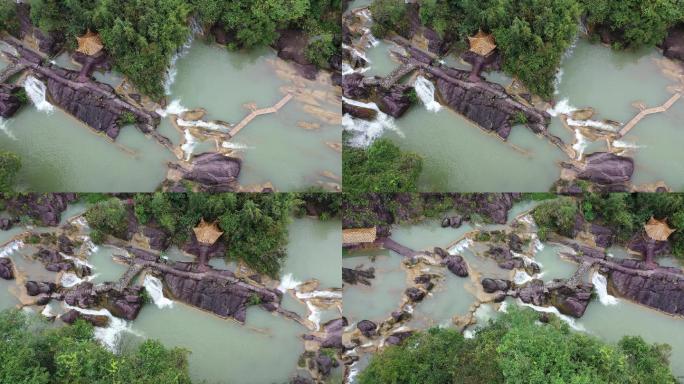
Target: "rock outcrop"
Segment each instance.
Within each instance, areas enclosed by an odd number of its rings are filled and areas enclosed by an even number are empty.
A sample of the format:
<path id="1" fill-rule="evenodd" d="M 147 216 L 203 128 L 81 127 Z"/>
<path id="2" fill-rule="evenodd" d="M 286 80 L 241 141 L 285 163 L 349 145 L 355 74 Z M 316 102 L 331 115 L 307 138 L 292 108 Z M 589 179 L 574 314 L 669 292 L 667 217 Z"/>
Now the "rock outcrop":
<path id="1" fill-rule="evenodd" d="M 226 192 L 235 191 L 239 188 L 237 180 L 239 176 L 241 168 L 241 160 L 237 158 L 226 156 L 220 153 L 212 152 L 210 153 L 203 153 L 193 157 L 190 164 L 186 167 L 178 164 L 170 164 L 169 166 L 182 172 L 180 178 L 195 183 L 200 191 L 207 192 Z"/>
<path id="2" fill-rule="evenodd" d="M 670 28 L 667 36 L 662 44 L 663 53 L 665 57 L 677 60 L 684 61 L 684 22 Z"/>
<path id="3" fill-rule="evenodd" d="M 14 271 L 12 261 L 11 259 L 3 257 L 0 257 L 0 278 L 7 280 L 11 280 L 14 279 Z"/>
<path id="4" fill-rule="evenodd" d="M 377 324 L 369 320 L 361 320 L 357 325 L 357 327 L 362 334 L 367 337 L 371 337 L 375 335 L 376 333 L 377 327 L 378 329 Z"/>
<path id="5" fill-rule="evenodd" d="M 312 80 L 316 78 L 317 72 L 317 68 L 308 59 L 306 55 L 306 49 L 309 40 L 305 32 L 301 30 L 287 29 L 279 31 L 279 39 L 274 44 L 277 54 L 281 59 L 293 62 L 301 75 L 308 79 Z"/>
<path id="6" fill-rule="evenodd" d="M 353 268 L 348 268 L 342 267 L 342 279 L 344 283 L 354 285 L 359 283 L 365 285 L 370 286 L 371 284 L 370 280 L 375 278 L 375 270 L 372 266 L 366 269 L 362 269 L 362 267 Z"/>
<path id="7" fill-rule="evenodd" d="M 620 260 L 620 265 L 626 269 L 611 268 L 608 273 L 608 281 L 611 292 L 617 296 L 624 297 L 641 304 L 670 314 L 684 316 L 684 276 L 680 269 L 675 268 L 669 269 L 661 268 L 644 273 L 636 273 L 635 270 L 643 270 L 650 267 L 639 261 L 628 259 Z"/>
<path id="8" fill-rule="evenodd" d="M 0 84 L 0 117 L 5 118 L 12 118 L 24 103 L 20 97 L 23 88 L 15 85 L 9 84 Z"/>
<path id="9" fill-rule="evenodd" d="M 444 258 L 443 262 L 452 273 L 460 277 L 468 277 L 468 271 L 467 264 L 461 255 L 450 255 Z"/>
<path id="10" fill-rule="evenodd" d="M 631 178 L 634 171 L 634 162 L 632 158 L 620 156 L 607 152 L 597 152 L 586 156 L 584 166 L 577 175 L 578 178 L 584 180 L 597 184 L 608 185 L 624 183 L 628 182 Z"/>
<path id="11" fill-rule="evenodd" d="M 74 309 L 72 309 L 59 316 L 62 321 L 68 324 L 72 324 L 81 319 L 97 327 L 107 327 L 109 323 L 109 317 L 102 315 L 93 315 L 83 314 Z"/>
<path id="12" fill-rule="evenodd" d="M 32 193 L 28 194 L 17 194 L 6 200 L 6 210 L 14 216 L 30 216 L 37 224 L 45 226 L 55 226 L 59 225 L 61 218 L 61 213 L 67 209 L 68 203 L 75 201 L 78 197 L 73 193 L 61 193 L 41 194 Z"/>

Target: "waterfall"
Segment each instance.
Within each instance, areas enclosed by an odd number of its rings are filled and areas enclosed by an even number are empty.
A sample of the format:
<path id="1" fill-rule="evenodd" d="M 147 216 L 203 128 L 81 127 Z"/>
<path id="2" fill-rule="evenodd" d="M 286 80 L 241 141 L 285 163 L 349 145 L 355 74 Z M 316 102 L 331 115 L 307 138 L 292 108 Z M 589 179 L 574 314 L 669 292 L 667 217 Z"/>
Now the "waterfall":
<path id="1" fill-rule="evenodd" d="M 294 289 L 302 283 L 301 281 L 296 281 L 292 273 L 288 273 L 281 278 L 281 281 L 277 289 L 282 292 L 286 292 L 288 290 Z"/>
<path id="2" fill-rule="evenodd" d="M 418 76 L 415 81 L 414 88 L 418 97 L 425 106 L 426 109 L 431 112 L 439 112 L 442 107 L 435 99 L 435 88 L 434 84 L 423 76 Z"/>
<path id="3" fill-rule="evenodd" d="M 452 247 L 448 249 L 448 253 L 452 255 L 457 255 L 463 251 L 468 248 L 473 244 L 473 240 L 469 238 L 465 238 L 457 243 Z"/>
<path id="4" fill-rule="evenodd" d="M 316 328 L 316 332 L 320 330 L 321 312 L 316 306 L 309 301 L 305 301 L 310 314 L 307 318 L 308 318 L 308 320 L 315 324 Z"/>
<path id="5" fill-rule="evenodd" d="M 143 285 L 157 307 L 161 309 L 165 308 L 169 308 L 173 307 L 173 301 L 163 296 L 163 286 L 161 281 L 156 277 L 147 274 L 145 276 Z"/>
<path id="6" fill-rule="evenodd" d="M 7 257 L 18 250 L 24 246 L 23 242 L 19 240 L 14 240 L 6 245 L 2 248 L 0 248 L 0 258 L 5 258 Z"/>
<path id="7" fill-rule="evenodd" d="M 188 38 L 182 47 L 174 54 L 170 60 L 169 66 L 166 72 L 164 84 L 165 95 L 171 95 L 171 88 L 175 81 L 177 74 L 177 61 L 188 54 L 193 43 L 195 35 L 204 33 L 201 26 L 193 17 L 190 22 L 191 33 L 189 34 Z"/>
<path id="8" fill-rule="evenodd" d="M 597 293 L 600 301 L 603 305 L 607 306 L 616 305 L 619 303 L 619 300 L 607 292 L 607 280 L 604 276 L 597 272 L 594 272 L 592 278 L 592 282 Z"/>
<path id="9" fill-rule="evenodd" d="M 122 319 L 115 317 L 106 309 L 92 310 L 94 309 L 85 309 L 68 305 L 69 304 L 64 303 L 64 307 L 68 310 L 75 310 L 82 314 L 89 315 L 105 316 L 109 319 L 109 323 L 107 327 L 94 327 L 94 338 L 102 343 L 109 350 L 116 353 L 121 339 L 121 335 L 125 332 L 140 336 L 138 332 L 133 331 L 130 323 Z"/>
<path id="10" fill-rule="evenodd" d="M 612 146 L 616 148 L 627 149 L 632 149 L 643 148 L 646 146 L 635 144 L 637 143 L 623 141 L 621 140 L 616 140 L 612 142 Z"/>
<path id="11" fill-rule="evenodd" d="M 5 134 L 11 139 L 16 141 L 17 140 L 18 140 L 15 135 L 11 132 L 7 126 L 8 121 L 4 120 L 1 116 L 0 118 L 0 131 L 1 131 Z"/>
<path id="12" fill-rule="evenodd" d="M 508 302 L 504 301 L 500 304 L 498 311 L 498 312 L 507 313 L 508 307 Z"/>
<path id="13" fill-rule="evenodd" d="M 250 148 L 245 144 L 238 143 L 229 141 L 223 141 L 221 145 L 221 147 L 228 149 L 237 150 L 244 150 Z"/>
<path id="14" fill-rule="evenodd" d="M 180 118 L 176 120 L 178 125 L 184 127 L 197 127 L 215 131 L 226 132 L 229 130 L 225 125 L 218 124 L 214 122 L 209 122 L 201 120 L 190 121 L 181 119 Z"/>
<path id="15" fill-rule="evenodd" d="M 85 281 L 91 281 L 99 275 L 95 274 L 81 278 L 73 273 L 68 272 L 62 274 L 61 278 L 60 283 L 63 287 L 67 287 L 67 288 L 75 286 Z"/>
<path id="16" fill-rule="evenodd" d="M 520 285 L 521 285 L 533 280 L 533 277 L 529 275 L 526 271 L 521 271 L 519 270 L 515 272 L 514 279 L 515 284 Z"/>
<path id="17" fill-rule="evenodd" d="M 400 137 L 404 137 L 403 133 L 397 128 L 392 117 L 382 112 L 375 103 L 365 103 L 343 97 L 343 102 L 353 106 L 369 109 L 376 111 L 376 119 L 372 121 L 368 121 L 354 118 L 349 114 L 345 114 L 342 119 L 342 124 L 344 129 L 353 133 L 353 137 L 349 140 L 349 144 L 354 147 L 366 147 L 371 144 L 374 140 L 381 136 L 385 130 L 391 130 L 396 132 Z"/>
<path id="18" fill-rule="evenodd" d="M 184 132 L 185 143 L 181 145 L 181 149 L 182 149 L 185 155 L 185 161 L 189 161 L 197 144 L 197 141 L 196 141 L 194 136 L 190 133 L 189 129 L 185 129 Z"/>
<path id="19" fill-rule="evenodd" d="M 572 145 L 572 148 L 576 151 L 577 157 L 576 155 L 576 160 L 580 160 L 581 159 L 586 148 L 588 144 L 588 142 L 586 138 L 581 132 L 579 128 L 575 128 L 575 138 L 576 142 Z"/>
<path id="20" fill-rule="evenodd" d="M 81 259 L 77 257 L 72 256 L 59 252 L 61 256 L 65 259 L 73 261 L 77 266 L 86 267 L 90 268 L 91 269 L 95 269 L 94 265 L 93 265 L 88 262 Z"/>
<path id="21" fill-rule="evenodd" d="M 314 291 L 310 292 L 297 292 L 296 294 L 297 298 L 304 300 L 315 298 L 338 299 L 342 299 L 342 293 L 334 291 Z"/>
<path id="22" fill-rule="evenodd" d="M 47 101 L 46 96 L 46 88 L 45 84 L 33 76 L 28 76 L 24 83 L 25 90 L 30 99 L 37 109 L 44 112 L 48 113 L 52 113 L 54 110 L 54 106 Z"/>
<path id="23" fill-rule="evenodd" d="M 356 378 L 359 373 L 358 364 L 358 360 L 355 360 L 349 367 L 349 371 L 347 377 L 347 382 L 351 384 L 355 383 L 356 382 Z"/>
<path id="24" fill-rule="evenodd" d="M 560 313 L 557 308 L 553 306 L 547 307 L 543 307 L 525 303 L 518 299 L 518 305 L 525 306 L 531 308 L 537 312 L 550 313 L 555 315 L 565 322 L 573 329 L 579 331 L 585 331 L 585 328 L 581 324 L 577 323 L 575 319 L 569 316 Z"/>
<path id="25" fill-rule="evenodd" d="M 554 82 L 554 94 L 559 94 L 559 87 L 561 83 L 564 72 L 562 66 L 566 59 L 571 57 L 576 47 L 577 43 L 579 39 L 579 35 L 576 35 L 573 41 L 569 47 L 565 51 L 563 56 L 562 56 L 559 68 L 555 75 Z"/>
<path id="26" fill-rule="evenodd" d="M 168 104 L 166 108 L 162 109 L 157 109 L 155 112 L 163 118 L 167 117 L 169 115 L 179 115 L 184 112 L 188 110 L 187 108 L 182 105 L 180 99 L 174 99 Z"/>

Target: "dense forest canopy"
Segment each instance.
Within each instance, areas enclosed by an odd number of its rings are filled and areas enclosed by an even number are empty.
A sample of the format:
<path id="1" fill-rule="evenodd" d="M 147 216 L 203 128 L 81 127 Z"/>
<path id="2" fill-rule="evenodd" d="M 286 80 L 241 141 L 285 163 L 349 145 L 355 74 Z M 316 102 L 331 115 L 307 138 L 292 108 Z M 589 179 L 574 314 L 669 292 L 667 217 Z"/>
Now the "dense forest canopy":
<path id="1" fill-rule="evenodd" d="M 105 383 L 163 383 L 186 384 L 192 383 L 188 371 L 187 352 L 178 348 L 168 349 L 159 342 L 148 340 L 133 348 L 115 354 L 105 348 L 93 339 L 93 326 L 79 319 L 73 326 L 55 328 L 39 316 L 15 310 L 0 311 L 0 362 L 0 383 L 50 384 Z"/>
<path id="2" fill-rule="evenodd" d="M 614 1 L 608 0 L 591 1 L 585 0 L 425 0 L 420 2 L 419 16 L 423 24 L 433 29 L 447 40 L 454 41 L 457 48 L 466 48 L 467 37 L 481 29 L 494 35 L 498 47 L 503 56 L 503 70 L 518 78 L 533 92 L 545 98 L 553 96 L 553 81 L 564 53 L 570 46 L 578 33 L 582 16 L 587 15 L 590 26 L 601 26 L 609 29 L 617 39 L 614 48 L 654 45 L 662 41 L 668 28 L 680 21 L 684 21 L 684 4 L 679 0 Z M 392 0 L 377 0 L 371 7 L 375 23 L 373 30 L 380 38 L 392 30 L 406 36 L 410 28 L 406 3 Z"/>
<path id="3" fill-rule="evenodd" d="M 377 192 L 417 192 L 417 183 L 422 167 L 422 158 L 417 154 L 410 152 L 404 152 L 388 139 L 379 139 L 366 148 L 355 148 L 347 145 L 343 147 L 343 186 L 345 191 L 350 193 Z"/>
<path id="4" fill-rule="evenodd" d="M 668 239 L 672 248 L 672 253 L 679 258 L 684 258 L 684 194 L 678 193 L 588 193 L 574 198 L 564 197 L 543 203 L 534 210 L 533 215 L 539 227 L 539 234 L 542 239 L 550 232 L 554 232 L 571 237 L 576 215 L 581 213 L 585 220 L 603 224 L 611 228 L 615 233 L 618 241 L 624 243 L 637 233 L 642 230 L 645 223 L 652 217 L 661 220 L 665 220 L 671 228 L 675 230 Z"/>
<path id="5" fill-rule="evenodd" d="M 531 310 L 521 310 L 514 307 L 477 331 L 474 338 L 466 339 L 456 330 L 447 328 L 435 328 L 413 335 L 401 345 L 388 347 L 373 357 L 369 365 L 359 376 L 359 384 L 382 384 L 505 383 L 535 384 L 558 383 L 604 383 L 659 384 L 676 383 L 668 362 L 670 346 L 661 344 L 648 344 L 640 337 L 625 336 L 616 344 L 609 344 L 587 334 L 572 331 L 567 325 L 554 317 L 546 324 L 539 322 L 539 314 Z"/>
<path id="6" fill-rule="evenodd" d="M 226 259 L 242 261 L 258 272 L 273 276 L 277 275 L 285 256 L 288 228 L 296 201 L 296 195 L 287 193 L 269 194 L 231 193 L 206 194 L 202 193 L 139 193 L 132 198 L 132 210 L 139 223 L 158 227 L 169 234 L 172 243 L 181 246 L 191 239 L 192 229 L 203 219 L 208 222 L 216 222 L 224 233 L 218 241 L 226 244 Z M 93 231 L 93 240 L 102 241 L 105 234 L 117 237 L 125 237 L 128 224 L 128 205 L 115 197 L 98 202 L 89 207 L 85 215 Z"/>
<path id="7" fill-rule="evenodd" d="M 45 32 L 63 35 L 67 48 L 75 48 L 77 36 L 84 34 L 89 29 L 100 34 L 106 49 L 113 59 L 115 69 L 126 75 L 141 92 L 155 98 L 163 97 L 164 91 L 163 83 L 170 59 L 189 38 L 191 18 L 195 16 L 208 32 L 216 24 L 226 29 L 231 37 L 228 49 L 249 48 L 273 44 L 279 36 L 279 30 L 290 28 L 304 31 L 308 39 L 306 58 L 319 67 L 328 67 L 331 58 L 340 53 L 341 35 L 340 17 L 341 7 L 340 0 L 270 0 L 262 1 L 240 0 L 227 1 L 213 0 L 31 0 L 31 17 L 35 25 Z M 0 0 L 0 28 L 13 32 L 17 30 L 16 3 L 11 0 Z"/>

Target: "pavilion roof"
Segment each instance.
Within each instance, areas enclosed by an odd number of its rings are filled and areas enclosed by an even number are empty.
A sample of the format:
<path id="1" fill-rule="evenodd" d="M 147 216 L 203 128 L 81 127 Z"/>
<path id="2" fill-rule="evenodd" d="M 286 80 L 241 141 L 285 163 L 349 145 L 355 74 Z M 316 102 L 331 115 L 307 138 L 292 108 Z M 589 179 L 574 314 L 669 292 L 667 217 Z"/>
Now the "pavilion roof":
<path id="1" fill-rule="evenodd" d="M 377 236 L 377 231 L 376 227 L 371 227 L 369 228 L 365 228 L 343 229 L 343 244 L 371 243 L 375 241 Z"/>
<path id="2" fill-rule="evenodd" d="M 198 241 L 198 242 L 209 245 L 214 244 L 223 233 L 217 226 L 216 222 L 210 223 L 205 222 L 202 218 L 200 222 L 193 230 Z"/>
<path id="3" fill-rule="evenodd" d="M 77 51 L 90 56 L 94 55 L 100 52 L 104 47 L 101 39 L 99 35 L 88 30 L 86 34 L 82 36 L 77 37 L 78 45 Z"/>
<path id="4" fill-rule="evenodd" d="M 647 224 L 645 224 L 644 228 L 648 236 L 653 239 L 657 241 L 666 241 L 668 238 L 675 230 L 670 228 L 665 220 L 658 220 L 652 217 Z"/>
<path id="5" fill-rule="evenodd" d="M 486 56 L 490 54 L 497 47 L 495 41 L 494 36 L 490 34 L 486 34 L 480 29 L 476 35 L 468 38 L 470 46 L 470 51 L 482 56 Z"/>

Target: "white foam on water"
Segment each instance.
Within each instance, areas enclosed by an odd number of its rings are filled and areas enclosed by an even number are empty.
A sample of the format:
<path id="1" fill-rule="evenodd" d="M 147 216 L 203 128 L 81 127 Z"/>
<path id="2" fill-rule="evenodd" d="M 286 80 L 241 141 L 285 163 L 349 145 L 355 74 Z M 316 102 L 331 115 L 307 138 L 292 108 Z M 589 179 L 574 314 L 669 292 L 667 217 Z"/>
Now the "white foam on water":
<path id="1" fill-rule="evenodd" d="M 588 141 L 586 137 L 582 134 L 579 128 L 575 129 L 575 143 L 573 143 L 572 148 L 575 150 L 576 154 L 576 160 L 577 160 L 581 159 L 587 146 L 588 146 Z"/>
<path id="2" fill-rule="evenodd" d="M 533 277 L 529 275 L 526 271 L 517 270 L 515 273 L 514 277 L 513 281 L 514 280 L 515 284 L 520 285 L 521 285 L 533 280 Z"/>
<path id="3" fill-rule="evenodd" d="M 362 67 L 355 69 L 349 64 L 343 61 L 342 66 L 342 75 L 345 76 L 350 75 L 354 73 L 364 73 L 371 69 L 371 66 Z"/>
<path id="4" fill-rule="evenodd" d="M 380 110 L 378 106 L 374 103 L 366 103 L 343 97 L 343 102 L 351 105 L 376 111 L 376 119 L 372 121 L 368 121 L 354 118 L 349 114 L 345 114 L 342 119 L 342 124 L 344 129 L 353 133 L 353 137 L 349 140 L 349 144 L 354 147 L 366 147 L 383 134 L 385 130 L 395 131 L 402 139 L 404 135 L 396 125 L 394 119 Z"/>
<path id="5" fill-rule="evenodd" d="M 10 256 L 10 255 L 18 250 L 24 246 L 23 242 L 19 240 L 14 240 L 6 245 L 2 248 L 0 248 L 0 258 L 5 258 Z"/>
<path id="6" fill-rule="evenodd" d="M 466 249 L 473 245 L 473 240 L 469 238 L 465 238 L 457 243 L 455 245 L 448 249 L 448 253 L 452 255 L 457 255 Z"/>
<path id="7" fill-rule="evenodd" d="M 561 60 L 559 68 L 555 75 L 554 81 L 553 86 L 554 84 L 554 94 L 559 94 L 559 89 L 564 73 L 562 66 L 566 59 L 570 58 L 574 52 L 578 41 L 580 36 L 576 35 L 574 39 L 570 46 L 566 50 Z"/>
<path id="8" fill-rule="evenodd" d="M 474 330 L 466 329 L 463 333 L 464 338 L 469 339 L 470 339 L 474 338 L 475 334 Z"/>
<path id="9" fill-rule="evenodd" d="M 537 312 L 550 313 L 555 315 L 565 322 L 573 329 L 579 331 L 585 331 L 585 327 L 580 324 L 573 318 L 569 316 L 560 313 L 557 308 L 552 306 L 548 307 L 543 307 L 525 303 L 518 299 L 518 305 L 525 306 L 531 308 Z"/>
<path id="10" fill-rule="evenodd" d="M 568 125 L 575 126 L 587 127 L 613 132 L 617 130 L 615 126 L 608 124 L 604 122 L 593 120 L 575 120 L 568 117 L 566 121 Z"/>
<path id="11" fill-rule="evenodd" d="M 37 110 L 48 113 L 52 113 L 54 110 L 54 106 L 47 101 L 46 92 L 46 85 L 42 82 L 33 76 L 30 75 L 25 78 L 24 86 L 26 93 L 36 108 Z"/>
<path id="12" fill-rule="evenodd" d="M 642 148 L 646 147 L 646 146 L 635 144 L 637 143 L 623 141 L 621 140 L 614 140 L 611 145 L 616 148 L 627 149 L 633 149 Z"/>
<path id="13" fill-rule="evenodd" d="M 347 377 L 347 382 L 351 384 L 355 383 L 360 370 L 359 371 L 358 364 L 358 360 L 352 363 L 349 367 L 349 369 Z"/>
<path id="14" fill-rule="evenodd" d="M 297 292 L 296 294 L 297 298 L 304 300 L 315 298 L 338 299 L 342 299 L 342 293 L 334 291 L 314 291 L 310 292 Z"/>
<path id="15" fill-rule="evenodd" d="M 302 284 L 302 282 L 295 279 L 292 273 L 288 273 L 283 276 L 277 289 L 282 292 L 286 292 L 287 290 L 296 289 L 297 287 L 298 286 Z"/>
<path id="16" fill-rule="evenodd" d="M 190 121 L 181 119 L 180 118 L 176 120 L 178 125 L 184 127 L 195 127 L 202 128 L 210 130 L 226 132 L 229 128 L 224 125 L 218 124 L 214 122 L 210 122 L 201 120 Z"/>
<path id="17" fill-rule="evenodd" d="M 193 153 L 195 148 L 198 144 L 195 138 L 188 129 L 185 129 L 184 132 L 185 143 L 181 144 L 181 148 L 185 155 L 185 161 L 189 161 Z"/>
<path id="18" fill-rule="evenodd" d="M 163 118 L 164 118 L 170 115 L 179 115 L 184 112 L 188 111 L 188 108 L 182 105 L 180 99 L 174 99 L 163 109 L 159 108 L 154 111 Z"/>
<path id="19" fill-rule="evenodd" d="M 59 252 L 61 256 L 65 259 L 73 261 L 76 265 L 80 266 L 84 267 L 83 266 L 87 267 L 91 269 L 95 269 L 95 266 L 91 264 L 87 261 L 81 259 L 77 257 L 72 256 Z"/>
<path id="20" fill-rule="evenodd" d="M 163 296 L 163 284 L 157 277 L 147 274 L 145 276 L 143 285 L 157 307 L 161 309 L 166 308 L 173 308 L 173 301 Z"/>
<path id="21" fill-rule="evenodd" d="M 251 148 L 245 144 L 233 142 L 231 141 L 223 141 L 221 145 L 221 147 L 234 150 L 243 150 Z"/>
<path id="22" fill-rule="evenodd" d="M 414 88 L 418 97 L 424 105 L 426 109 L 431 112 L 439 112 L 442 108 L 441 104 L 435 100 L 435 88 L 434 84 L 423 76 L 418 76 L 414 83 Z"/>
<path id="23" fill-rule="evenodd" d="M 1 131 L 11 139 L 16 141 L 17 140 L 18 140 L 16 136 L 10 131 L 8 125 L 7 127 L 8 121 L 0 117 L 0 131 Z"/>
<path id="24" fill-rule="evenodd" d="M 577 108 L 569 104 L 569 99 L 565 98 L 556 103 L 554 107 L 545 111 L 553 117 L 557 117 L 562 114 L 567 115 L 571 114 L 572 112 L 577 110 Z"/>
<path id="25" fill-rule="evenodd" d="M 60 283 L 63 287 L 67 287 L 67 288 L 75 286 L 85 281 L 90 281 L 96 278 L 100 274 L 95 274 L 91 275 L 81 278 L 74 274 L 75 273 L 67 272 L 62 274 L 61 278 Z"/>
<path id="26" fill-rule="evenodd" d="M 117 352 L 120 340 L 123 333 L 126 332 L 136 335 L 141 336 L 138 332 L 134 331 L 130 323 L 122 319 L 115 317 L 106 309 L 101 309 L 97 310 L 74 307 L 64 303 L 64 307 L 69 310 L 73 309 L 83 314 L 90 315 L 106 316 L 109 320 L 109 323 L 107 327 L 94 327 L 94 338 L 99 341 L 108 349 L 113 352 Z"/>
<path id="27" fill-rule="evenodd" d="M 177 61 L 188 54 L 193 44 L 195 35 L 203 33 L 201 25 L 192 18 L 190 24 L 191 32 L 183 46 L 172 56 L 167 70 L 165 75 L 164 88 L 166 95 L 171 95 L 171 87 L 175 82 L 177 75 Z"/>
<path id="28" fill-rule="evenodd" d="M 609 306 L 616 305 L 620 302 L 617 298 L 611 295 L 607 291 L 607 282 L 606 277 L 595 271 L 592 276 L 592 282 L 597 293 L 600 301 L 602 305 Z"/>
<path id="29" fill-rule="evenodd" d="M 316 306 L 309 301 L 305 301 L 308 309 L 310 313 L 308 317 L 309 322 L 310 321 L 316 325 L 316 331 L 320 330 L 321 312 Z"/>

